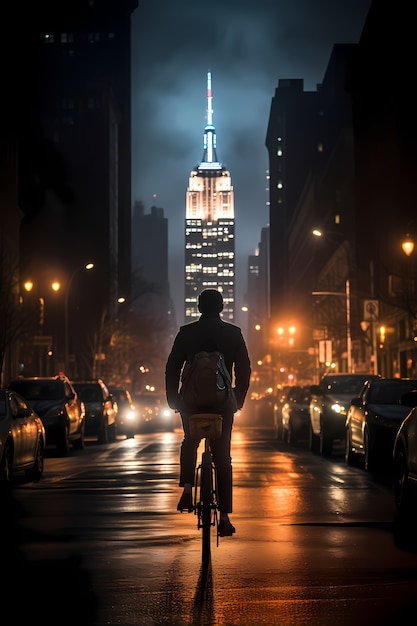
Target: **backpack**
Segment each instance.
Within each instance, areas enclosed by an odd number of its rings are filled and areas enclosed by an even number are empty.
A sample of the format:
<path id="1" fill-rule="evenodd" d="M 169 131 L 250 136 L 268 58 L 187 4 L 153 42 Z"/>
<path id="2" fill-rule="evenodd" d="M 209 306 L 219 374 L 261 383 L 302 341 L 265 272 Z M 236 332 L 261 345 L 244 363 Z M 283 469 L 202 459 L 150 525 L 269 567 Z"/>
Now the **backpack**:
<path id="1" fill-rule="evenodd" d="M 223 354 L 217 351 L 210 352 L 201 351 L 195 354 L 191 362 L 185 364 L 181 378 L 181 385 L 179 393 L 187 410 L 193 412 L 216 412 L 224 409 L 236 411 L 237 410 L 231 378 L 226 366 Z"/>

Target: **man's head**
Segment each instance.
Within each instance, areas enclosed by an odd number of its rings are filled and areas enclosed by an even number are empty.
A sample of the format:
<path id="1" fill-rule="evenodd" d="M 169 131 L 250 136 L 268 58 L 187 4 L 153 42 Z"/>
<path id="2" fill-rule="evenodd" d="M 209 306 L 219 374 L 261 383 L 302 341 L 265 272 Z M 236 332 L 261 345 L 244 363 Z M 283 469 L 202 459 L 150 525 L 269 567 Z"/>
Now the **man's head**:
<path id="1" fill-rule="evenodd" d="M 198 308 L 201 314 L 209 314 L 207 315 L 219 314 L 223 309 L 223 298 L 220 292 L 214 289 L 204 289 L 200 294 L 198 300 Z"/>

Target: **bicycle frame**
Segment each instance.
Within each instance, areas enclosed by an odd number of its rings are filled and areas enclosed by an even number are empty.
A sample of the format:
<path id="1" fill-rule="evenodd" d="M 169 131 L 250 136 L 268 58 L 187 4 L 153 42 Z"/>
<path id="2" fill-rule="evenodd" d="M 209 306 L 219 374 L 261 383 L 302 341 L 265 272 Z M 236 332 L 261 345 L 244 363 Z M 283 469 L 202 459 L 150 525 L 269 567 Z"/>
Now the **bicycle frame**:
<path id="1" fill-rule="evenodd" d="M 217 414 L 200 414 L 191 416 L 190 421 L 190 428 L 194 436 L 205 440 L 204 450 L 202 454 L 201 461 L 196 468 L 194 484 L 194 512 L 197 516 L 197 528 L 202 530 L 202 560 L 205 565 L 210 561 L 211 549 L 211 533 L 212 527 L 218 528 L 218 509 L 216 476 L 216 472 L 210 444 L 211 438 L 219 437 L 221 433 L 221 416 Z M 217 546 L 219 545 L 219 536 L 216 532 Z"/>

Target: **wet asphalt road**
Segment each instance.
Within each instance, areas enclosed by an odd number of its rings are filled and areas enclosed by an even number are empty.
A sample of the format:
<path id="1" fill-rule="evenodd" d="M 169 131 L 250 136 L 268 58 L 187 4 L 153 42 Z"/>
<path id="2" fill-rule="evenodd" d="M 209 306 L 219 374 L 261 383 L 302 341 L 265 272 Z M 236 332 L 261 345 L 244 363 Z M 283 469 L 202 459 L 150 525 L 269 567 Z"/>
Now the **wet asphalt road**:
<path id="1" fill-rule="evenodd" d="M 230 516 L 237 529 L 235 537 L 220 538 L 218 547 L 213 534 L 211 566 L 206 571 L 201 564 L 201 537 L 194 514 L 177 513 L 180 432 L 137 434 L 134 440 L 122 439 L 104 446 L 89 441 L 85 450 L 71 452 L 66 459 L 47 454 L 44 477 L 37 485 L 18 479 L 2 512 L 2 563 L 8 579 L 2 589 L 13 610 L 4 625 L 36 619 L 45 624 L 152 626 L 156 625 L 247 626 L 268 625 L 291 626 L 395 626 L 417 622 L 417 530 L 402 527 L 396 518 L 390 481 L 375 479 L 359 467 L 347 467 L 340 451 L 327 460 L 310 452 L 305 442 L 294 448 L 275 440 L 272 430 L 235 427 L 233 435 L 234 513 Z"/>

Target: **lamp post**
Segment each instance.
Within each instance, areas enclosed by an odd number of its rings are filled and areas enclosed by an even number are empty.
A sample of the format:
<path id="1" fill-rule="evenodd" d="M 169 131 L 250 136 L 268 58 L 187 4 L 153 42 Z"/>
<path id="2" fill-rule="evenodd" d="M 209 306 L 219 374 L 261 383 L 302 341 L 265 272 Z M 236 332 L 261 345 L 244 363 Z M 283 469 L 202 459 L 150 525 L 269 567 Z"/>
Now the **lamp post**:
<path id="1" fill-rule="evenodd" d="M 407 233 L 404 239 L 401 243 L 402 250 L 407 258 L 407 282 L 406 297 L 407 301 L 406 303 L 408 311 L 411 338 L 416 346 L 417 340 L 417 315 L 414 298 L 415 294 L 414 287 L 414 282 L 413 259 L 415 247 L 414 241 L 411 235 Z M 411 376 L 415 376 L 414 372 L 411 372 Z"/>
<path id="2" fill-rule="evenodd" d="M 413 277 L 412 266 L 412 257 L 414 250 L 415 245 L 411 236 L 408 232 L 401 244 L 402 250 L 408 259 L 407 264 L 407 288 L 406 292 L 407 296 L 407 306 L 412 315 L 414 316 L 414 312 L 411 305 L 411 298 L 413 291 L 413 286 L 412 281 Z"/>
<path id="3" fill-rule="evenodd" d="M 65 334 L 64 332 L 65 340 L 65 372 L 68 373 L 69 351 L 69 320 L 68 309 L 70 289 L 74 278 L 81 270 L 86 270 L 88 271 L 94 269 L 94 263 L 90 262 L 76 268 L 72 273 L 68 282 L 65 294 L 64 318 L 65 326 Z"/>
<path id="4" fill-rule="evenodd" d="M 348 373 L 352 373 L 352 350 L 351 331 L 350 327 L 351 323 L 351 307 L 350 286 L 350 282 L 348 278 L 345 282 L 345 292 L 317 291 L 312 292 L 312 295 L 325 296 L 332 296 L 341 297 L 345 298 L 346 304 L 346 333 L 347 355 L 347 365 Z"/>
<path id="5" fill-rule="evenodd" d="M 45 281 L 37 281 L 36 286 L 32 279 L 28 278 L 23 284 L 24 289 L 29 295 L 35 288 L 36 296 L 34 296 L 37 306 L 36 310 L 38 314 L 38 322 L 35 327 L 31 324 L 34 332 L 32 340 L 34 346 L 39 349 L 39 360 L 38 367 L 39 375 L 43 375 L 44 367 L 44 354 L 46 349 L 47 360 L 46 361 L 46 373 L 48 374 L 50 358 L 53 356 L 53 338 L 52 334 L 45 334 L 44 330 L 45 324 L 45 307 L 46 303 L 44 295 L 37 294 L 51 291 L 56 293 L 61 290 L 61 285 L 59 281 L 53 280 L 45 285 Z M 31 316 L 33 312 L 34 303 L 32 299 L 32 304 L 30 308 Z"/>

